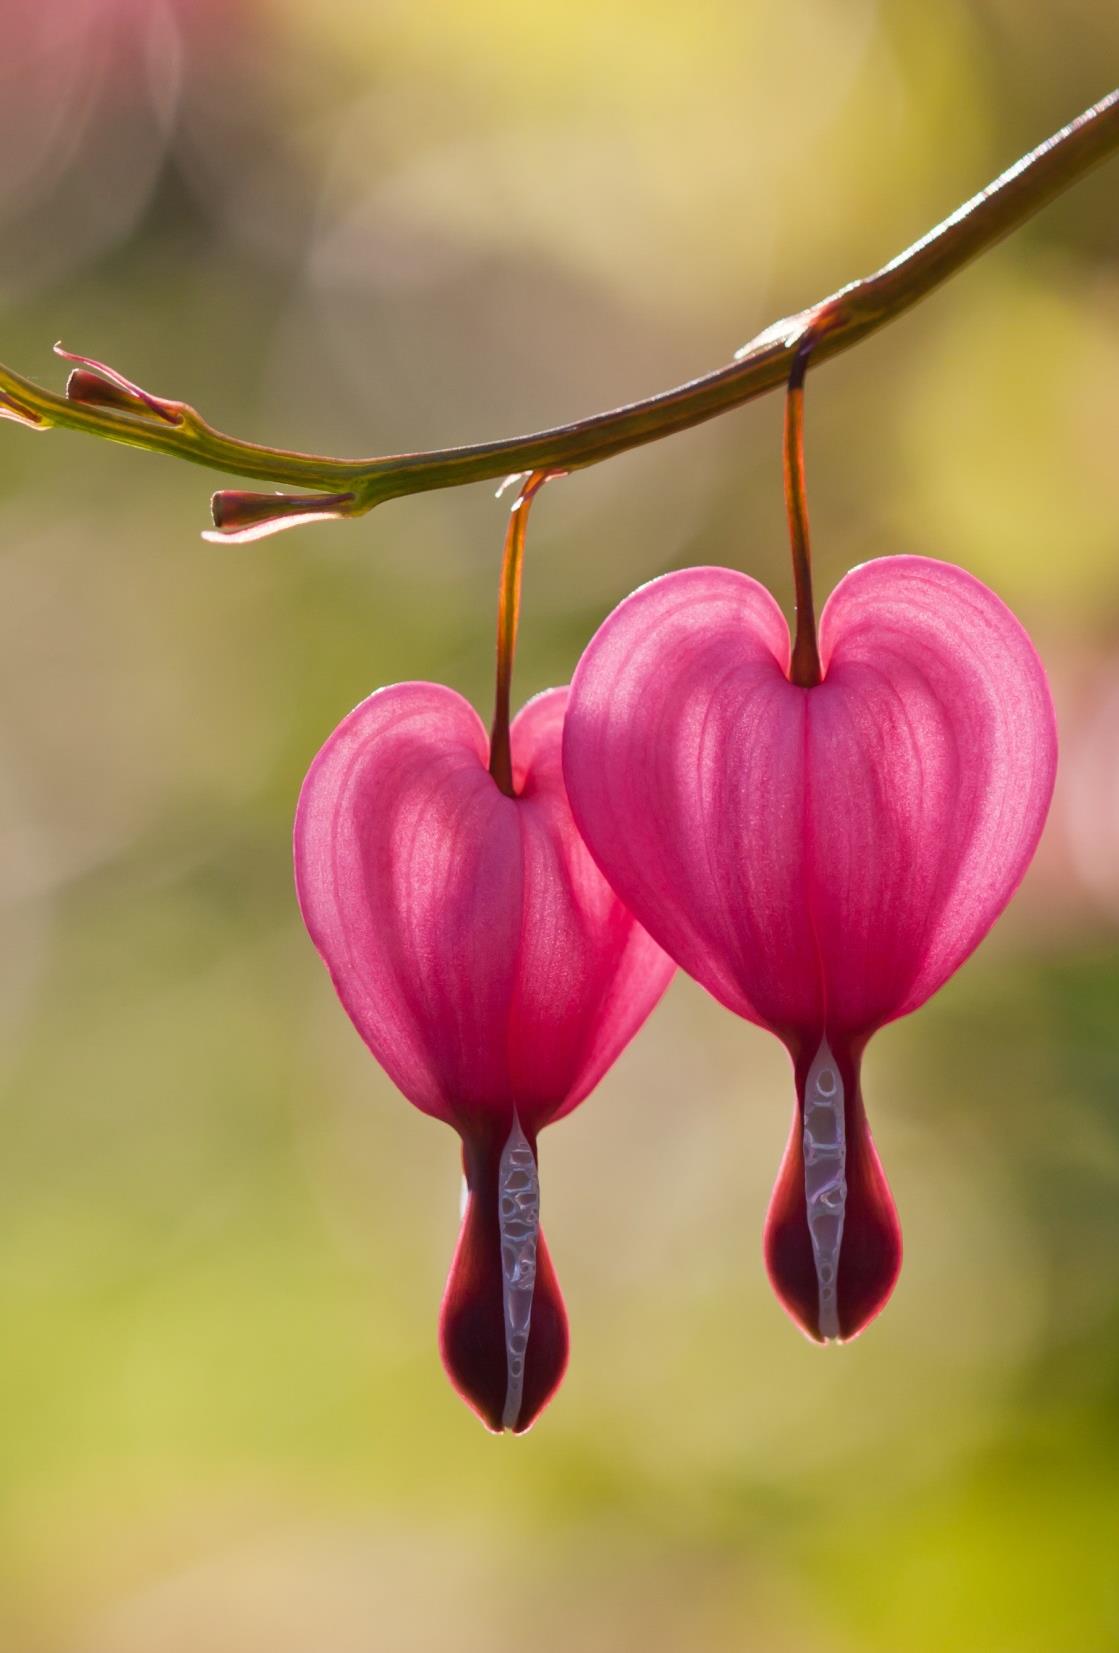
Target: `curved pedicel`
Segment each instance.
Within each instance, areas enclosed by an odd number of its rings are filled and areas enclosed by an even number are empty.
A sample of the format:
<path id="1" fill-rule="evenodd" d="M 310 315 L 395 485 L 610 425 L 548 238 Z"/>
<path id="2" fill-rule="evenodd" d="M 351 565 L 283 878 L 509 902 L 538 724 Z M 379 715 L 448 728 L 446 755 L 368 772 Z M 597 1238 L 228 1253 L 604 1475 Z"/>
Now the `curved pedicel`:
<path id="1" fill-rule="evenodd" d="M 535 1144 L 524 1132 L 515 1112 L 507 1137 L 464 1141 L 463 1161 L 468 1191 L 463 1221 L 442 1304 L 439 1333 L 441 1358 L 453 1386 L 491 1431 L 522 1433 L 529 1428 L 560 1385 L 567 1365 L 569 1346 L 567 1314 L 539 1223 L 539 1188 Z"/>
<path id="2" fill-rule="evenodd" d="M 848 1341 L 859 1334 L 885 1306 L 896 1284 L 902 1261 L 902 1237 L 896 1209 L 872 1139 L 862 1099 L 859 1076 L 859 1058 L 837 1041 L 841 1053 L 835 1055 L 825 1037 L 810 1060 L 797 1063 L 797 1100 L 792 1129 L 767 1214 L 764 1237 L 765 1263 L 773 1289 L 792 1320 L 815 1342 Z"/>

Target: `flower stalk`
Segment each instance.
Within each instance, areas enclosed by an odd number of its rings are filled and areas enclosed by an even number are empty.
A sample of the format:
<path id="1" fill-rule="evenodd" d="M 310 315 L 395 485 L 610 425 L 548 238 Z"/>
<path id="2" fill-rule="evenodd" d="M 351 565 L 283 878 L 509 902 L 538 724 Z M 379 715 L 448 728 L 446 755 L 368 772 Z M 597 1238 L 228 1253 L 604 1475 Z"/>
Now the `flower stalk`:
<path id="1" fill-rule="evenodd" d="M 536 470 L 526 477 L 510 479 L 524 483 L 511 509 L 505 539 L 499 593 L 497 632 L 497 656 L 494 717 L 491 731 L 489 771 L 502 792 L 509 797 L 515 796 L 510 738 L 511 689 L 519 616 L 524 550 L 528 518 L 533 500 L 542 486 L 557 473 Z"/>
<path id="2" fill-rule="evenodd" d="M 807 332 L 797 348 L 789 378 L 785 406 L 784 443 L 784 482 L 794 580 L 796 621 L 795 637 L 790 666 L 790 680 L 799 687 L 811 688 L 822 682 L 812 581 L 810 536 L 804 470 L 803 428 L 804 418 L 804 388 L 809 355 L 819 335 L 813 327 Z"/>

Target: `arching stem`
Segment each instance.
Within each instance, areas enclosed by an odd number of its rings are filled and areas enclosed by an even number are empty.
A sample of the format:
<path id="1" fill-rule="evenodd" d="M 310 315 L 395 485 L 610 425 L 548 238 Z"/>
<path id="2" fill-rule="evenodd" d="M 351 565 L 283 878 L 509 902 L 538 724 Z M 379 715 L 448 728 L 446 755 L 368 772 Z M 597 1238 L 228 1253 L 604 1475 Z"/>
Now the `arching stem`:
<path id="1" fill-rule="evenodd" d="M 528 435 L 450 449 L 347 460 L 262 446 L 219 432 L 186 403 L 151 397 L 116 374 L 111 381 L 124 397 L 92 391 L 90 368 L 105 378 L 105 365 L 85 361 L 66 396 L 55 395 L 0 363 L 0 415 L 38 429 L 61 426 L 284 487 L 354 496 L 334 515 L 356 517 L 388 499 L 476 482 L 530 469 L 575 470 L 695 426 L 782 386 L 805 321 L 832 306 L 838 319 L 819 347 L 818 364 L 859 342 L 905 312 L 973 259 L 1007 235 L 1106 157 L 1119 150 L 1119 93 L 1117 89 L 1083 112 L 882 267 L 825 298 L 771 324 L 738 352 L 735 361 L 671 390 L 566 425 Z M 218 495 L 217 517 L 224 515 L 224 501 Z"/>
<path id="2" fill-rule="evenodd" d="M 784 481 L 795 592 L 796 632 L 790 667 L 790 679 L 795 685 L 810 688 L 821 683 L 822 673 L 818 649 L 811 565 L 811 549 L 804 472 L 803 430 L 804 412 L 804 388 L 809 354 L 824 327 L 811 326 L 797 347 L 789 377 L 785 407 L 784 438 Z"/>
<path id="3" fill-rule="evenodd" d="M 523 559 L 528 517 L 535 495 L 546 482 L 561 472 L 538 470 L 529 473 L 511 509 L 505 540 L 499 592 L 495 708 L 491 733 L 489 770 L 499 788 L 509 797 L 515 797 L 510 740 L 510 698 L 519 614 Z"/>

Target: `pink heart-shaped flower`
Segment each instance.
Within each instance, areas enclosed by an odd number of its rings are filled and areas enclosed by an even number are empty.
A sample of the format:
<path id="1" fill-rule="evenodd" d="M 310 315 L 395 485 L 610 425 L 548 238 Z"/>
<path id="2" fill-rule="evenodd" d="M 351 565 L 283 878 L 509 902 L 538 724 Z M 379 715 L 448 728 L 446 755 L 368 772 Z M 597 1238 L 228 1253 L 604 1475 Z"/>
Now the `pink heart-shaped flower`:
<path id="1" fill-rule="evenodd" d="M 553 690 L 528 703 L 511 726 L 514 798 L 501 791 L 488 770 L 490 741 L 474 709 L 450 688 L 430 683 L 404 683 L 374 693 L 339 725 L 317 756 L 302 787 L 295 824 L 296 882 L 303 918 L 353 1024 L 390 1077 L 413 1105 L 455 1127 L 462 1139 L 468 1201 L 442 1307 L 440 1337 L 444 1364 L 460 1393 L 491 1428 L 525 1430 L 554 1392 L 566 1365 L 568 1336 L 563 1302 L 538 1224 L 537 1133 L 584 1100 L 653 1008 L 671 976 L 673 964 L 637 924 L 597 870 L 573 824 L 562 777 L 561 737 L 568 690 Z"/>
<path id="2" fill-rule="evenodd" d="M 845 576 L 826 604 L 818 633 L 823 681 L 809 689 L 789 682 L 789 629 L 770 593 L 746 575 L 717 567 L 669 573 L 634 592 L 601 625 L 574 675 L 564 737 L 564 772 L 575 818 L 596 860 L 623 901 L 677 962 L 729 1008 L 781 1036 L 793 1058 L 799 1106 L 766 1223 L 766 1265 L 785 1308 L 813 1338 L 852 1337 L 885 1305 L 901 1263 L 900 1228 L 866 1122 L 859 1083 L 861 1053 L 874 1030 L 921 1005 L 964 961 L 998 916 L 1026 870 L 1044 823 L 1055 775 L 1056 729 L 1045 673 L 1024 630 L 1000 599 L 964 570 L 931 559 L 900 557 L 866 563 Z"/>

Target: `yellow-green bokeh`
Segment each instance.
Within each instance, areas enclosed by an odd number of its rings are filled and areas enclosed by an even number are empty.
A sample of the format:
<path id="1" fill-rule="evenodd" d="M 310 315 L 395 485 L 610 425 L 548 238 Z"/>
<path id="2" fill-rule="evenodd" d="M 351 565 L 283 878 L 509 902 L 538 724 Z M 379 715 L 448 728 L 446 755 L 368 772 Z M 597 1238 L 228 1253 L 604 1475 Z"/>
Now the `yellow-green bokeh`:
<path id="1" fill-rule="evenodd" d="M 503 510 L 486 487 L 395 503 L 364 519 L 234 549 L 202 543 L 208 490 L 228 479 L 73 435 L 0 426 L 0 1097 L 0 1650 L 4 1653 L 992 1653 L 1108 1653 L 1119 1645 L 1119 1031 L 1119 465 L 1117 161 L 911 315 L 810 380 L 807 455 L 818 573 L 824 591 L 854 562 L 904 549 L 962 561 L 1012 601 L 1051 666 L 1065 756 L 1047 839 L 1015 906 L 975 959 L 919 1016 L 880 1035 L 868 1056 L 867 1102 L 906 1228 L 905 1272 L 890 1309 L 852 1348 L 819 1352 L 786 1322 L 764 1283 L 759 1231 L 792 1108 L 784 1053 L 682 979 L 595 1096 L 542 1143 L 545 1223 L 573 1322 L 573 1367 L 557 1402 L 525 1440 L 488 1438 L 445 1384 L 434 1349 L 435 1312 L 458 1221 L 455 1140 L 400 1099 L 355 1037 L 301 928 L 290 883 L 289 824 L 303 771 L 338 718 L 374 686 L 405 677 L 442 679 L 487 706 Z M 482 439 L 572 419 L 714 367 L 761 327 L 881 262 L 1107 88 L 1119 22 L 1098 4 L 746 0 L 410 6 L 398 0 L 78 0 L 40 9 L 2 0 L 0 359 L 58 383 L 57 335 L 246 437 L 357 455 Z M 517 681 L 519 698 L 566 677 L 602 614 L 637 582 L 673 565 L 726 560 L 764 578 L 788 607 L 776 399 L 549 489 L 533 515 Z"/>

